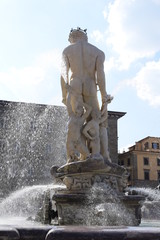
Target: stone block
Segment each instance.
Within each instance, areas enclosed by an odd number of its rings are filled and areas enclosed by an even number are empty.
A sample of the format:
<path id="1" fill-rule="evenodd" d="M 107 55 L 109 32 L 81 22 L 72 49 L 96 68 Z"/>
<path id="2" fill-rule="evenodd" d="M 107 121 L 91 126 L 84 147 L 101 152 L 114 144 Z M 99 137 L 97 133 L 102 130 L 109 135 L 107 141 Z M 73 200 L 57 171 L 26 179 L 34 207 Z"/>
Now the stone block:
<path id="1" fill-rule="evenodd" d="M 18 233 L 17 229 L 10 227 L 8 227 L 0 226 L 0 240 L 18 240 L 20 239 L 19 232 Z"/>
<path id="2" fill-rule="evenodd" d="M 82 226 L 78 227 L 65 226 L 67 227 L 62 227 L 54 228 L 48 232 L 47 237 L 46 235 L 46 240 L 75 240 L 127 240 L 159 240 L 160 238 L 160 229 L 158 228 L 146 228 L 138 227 L 134 228 L 122 227 L 108 227 L 110 228 L 104 227 L 86 227 Z"/>

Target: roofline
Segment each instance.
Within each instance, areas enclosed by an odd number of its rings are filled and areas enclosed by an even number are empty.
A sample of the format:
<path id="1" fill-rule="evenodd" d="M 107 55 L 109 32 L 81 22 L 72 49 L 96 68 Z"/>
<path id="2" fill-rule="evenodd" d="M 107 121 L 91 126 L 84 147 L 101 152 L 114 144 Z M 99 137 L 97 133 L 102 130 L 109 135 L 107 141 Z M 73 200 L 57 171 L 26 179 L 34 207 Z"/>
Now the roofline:
<path id="1" fill-rule="evenodd" d="M 61 105 L 57 106 L 59 105 L 48 104 L 38 103 L 24 102 L 12 101 L 4 100 L 0 100 L 0 105 L 12 104 L 19 105 L 17 104 L 27 105 L 31 105 L 44 106 L 48 106 L 61 107 L 65 107 Z"/>
<path id="2" fill-rule="evenodd" d="M 139 143 L 143 141 L 149 139 L 147 138 L 160 139 L 160 137 L 156 137 L 148 136 L 140 140 L 135 142 L 135 144 L 131 146 L 127 148 L 129 149 L 137 145 L 136 144 L 137 143 Z"/>
<path id="3" fill-rule="evenodd" d="M 62 107 L 66 107 L 61 105 L 57 106 L 59 105 L 47 104 L 34 103 L 22 102 L 10 101 L 4 100 L 0 100 L 0 106 L 1 104 L 3 105 L 8 104 L 12 103 L 10 104 L 16 104 L 14 105 L 19 104 L 26 104 L 30 105 L 29 104 L 33 105 L 46 106 L 51 106 Z M 126 114 L 126 112 L 110 111 L 108 111 L 108 114 L 111 118 L 112 116 L 117 118 L 118 119 L 122 117 Z"/>
<path id="4" fill-rule="evenodd" d="M 116 115 L 117 119 L 118 119 L 122 117 L 127 113 L 125 112 L 112 111 L 108 111 L 108 115 L 111 117 L 114 116 L 115 117 Z"/>
<path id="5" fill-rule="evenodd" d="M 158 138 L 160 139 L 160 137 L 157 137 L 148 136 L 144 138 L 136 142 L 136 143 L 144 141 L 144 140 L 149 138 L 153 138 L 157 139 Z M 133 144 L 133 146 L 134 146 L 134 145 Z"/>

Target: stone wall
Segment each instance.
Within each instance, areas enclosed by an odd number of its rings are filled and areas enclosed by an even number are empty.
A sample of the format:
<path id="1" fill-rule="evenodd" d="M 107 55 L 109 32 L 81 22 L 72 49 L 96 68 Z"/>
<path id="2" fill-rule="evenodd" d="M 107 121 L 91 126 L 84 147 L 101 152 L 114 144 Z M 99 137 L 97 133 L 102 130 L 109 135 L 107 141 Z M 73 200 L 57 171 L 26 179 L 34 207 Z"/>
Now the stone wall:
<path id="1" fill-rule="evenodd" d="M 118 143 L 117 138 L 118 140 L 117 131 L 117 119 L 113 114 L 109 114 L 108 125 L 108 138 L 109 140 L 108 145 L 111 159 L 113 160 L 111 161 L 117 163 L 118 157 Z"/>

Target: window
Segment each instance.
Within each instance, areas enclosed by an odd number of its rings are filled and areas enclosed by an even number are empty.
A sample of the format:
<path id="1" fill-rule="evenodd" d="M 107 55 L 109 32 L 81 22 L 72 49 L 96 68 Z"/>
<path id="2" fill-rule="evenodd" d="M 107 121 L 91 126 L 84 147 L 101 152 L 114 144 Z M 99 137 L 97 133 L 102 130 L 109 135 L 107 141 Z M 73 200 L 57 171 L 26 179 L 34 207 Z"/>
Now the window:
<path id="1" fill-rule="evenodd" d="M 160 166 L 160 158 L 157 158 L 157 166 Z"/>
<path id="2" fill-rule="evenodd" d="M 159 143 L 154 143 L 153 141 L 152 146 L 152 148 L 155 149 L 159 149 Z"/>
<path id="3" fill-rule="evenodd" d="M 131 175 L 128 176 L 128 181 L 131 181 Z"/>
<path id="4" fill-rule="evenodd" d="M 124 165 L 124 160 L 121 160 L 121 165 Z"/>
<path id="5" fill-rule="evenodd" d="M 160 184 L 160 171 L 157 171 L 157 179 Z"/>
<path id="6" fill-rule="evenodd" d="M 144 165 L 149 165 L 149 158 L 148 157 L 144 157 L 143 159 L 144 161 Z"/>
<path id="7" fill-rule="evenodd" d="M 130 158 L 128 158 L 127 161 L 127 165 L 130 166 Z"/>
<path id="8" fill-rule="evenodd" d="M 144 150 L 150 149 L 149 148 L 149 143 L 147 141 L 144 145 Z"/>
<path id="9" fill-rule="evenodd" d="M 150 180 L 149 170 L 144 170 L 144 180 Z"/>

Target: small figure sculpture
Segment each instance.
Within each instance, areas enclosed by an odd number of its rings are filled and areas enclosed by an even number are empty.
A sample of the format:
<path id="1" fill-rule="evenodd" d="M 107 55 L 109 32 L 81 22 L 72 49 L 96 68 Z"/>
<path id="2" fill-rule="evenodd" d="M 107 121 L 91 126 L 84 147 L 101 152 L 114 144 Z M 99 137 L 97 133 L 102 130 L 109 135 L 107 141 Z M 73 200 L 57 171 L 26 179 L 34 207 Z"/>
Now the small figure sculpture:
<path id="1" fill-rule="evenodd" d="M 101 114 L 104 120 L 103 123 L 101 120 L 100 126 L 100 130 L 99 128 L 100 134 L 99 132 L 100 136 L 100 140 L 101 154 L 103 155 L 104 161 L 104 162 L 108 163 L 108 161 L 111 162 L 111 159 L 109 154 L 108 145 L 108 111 L 104 110 L 103 110 Z M 113 99 L 113 97 L 111 95 L 107 95 L 106 107 L 106 109 L 108 105 Z"/>
<path id="2" fill-rule="evenodd" d="M 69 161 L 73 161 L 73 158 L 76 159 L 75 154 L 75 147 L 85 158 L 88 154 L 88 150 L 91 155 L 99 154 L 99 158 L 102 154 L 104 160 L 111 161 L 109 156 L 108 147 L 108 137 L 106 125 L 108 113 L 107 110 L 107 106 L 111 98 L 106 92 L 106 87 L 104 69 L 104 64 L 105 56 L 103 52 L 96 47 L 88 43 L 88 39 L 86 29 L 76 28 L 78 29 L 72 29 L 69 35 L 69 40 L 71 44 L 64 49 L 62 56 L 62 70 L 61 77 L 62 97 L 62 101 L 67 107 L 68 112 L 70 120 L 69 119 L 67 142 L 67 149 Z M 89 124 L 89 122 L 87 125 L 91 127 L 88 134 L 84 129 L 85 136 L 88 138 L 84 142 L 83 140 L 82 128 L 85 122 L 93 121 Z M 98 85 L 101 95 L 101 99 L 102 101 L 100 110 L 97 94 L 97 87 Z M 101 111 L 100 118 L 94 119 L 93 115 Z M 86 143 L 90 137 L 89 150 Z M 80 140 L 81 146 L 76 141 Z M 86 111 L 84 114 L 84 108 L 85 107 Z M 91 110 L 88 110 L 90 106 Z M 101 118 L 103 122 L 100 120 Z M 76 131 L 76 127 L 78 128 Z"/>
<path id="3" fill-rule="evenodd" d="M 91 156 L 94 157 L 101 157 L 100 150 L 100 142 L 99 127 L 100 123 L 102 123 L 107 119 L 107 115 L 103 115 L 105 116 L 101 117 L 101 112 L 96 110 L 93 110 L 91 114 L 92 119 L 86 124 L 83 130 L 83 133 L 85 136 L 89 141 L 89 148 L 91 151 Z"/>

